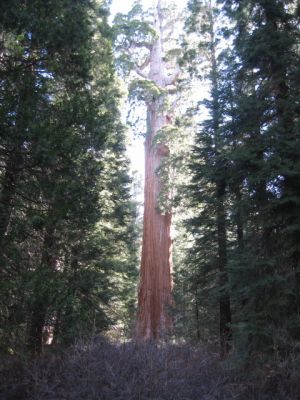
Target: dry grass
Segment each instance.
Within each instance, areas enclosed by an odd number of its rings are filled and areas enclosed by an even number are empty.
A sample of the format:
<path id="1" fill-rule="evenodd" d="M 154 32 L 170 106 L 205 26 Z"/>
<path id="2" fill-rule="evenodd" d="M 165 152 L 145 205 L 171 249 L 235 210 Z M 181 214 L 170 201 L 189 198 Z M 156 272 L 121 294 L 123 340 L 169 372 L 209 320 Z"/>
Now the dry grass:
<path id="1" fill-rule="evenodd" d="M 217 354 L 201 346 L 162 344 L 143 344 L 133 343 L 113 344 L 102 338 L 98 338 L 93 342 L 86 344 L 80 344 L 59 354 L 49 354 L 29 362 L 23 362 L 11 360 L 0 367 L 0 400 L 143 400 L 229 400 L 233 399 L 246 400 L 295 400 L 300 399 L 300 389 L 299 376 L 293 377 L 282 372 L 287 371 L 287 367 L 282 367 L 283 371 L 271 369 L 266 375 L 248 382 L 244 375 L 243 381 L 237 378 L 236 373 L 229 372 L 219 360 Z"/>

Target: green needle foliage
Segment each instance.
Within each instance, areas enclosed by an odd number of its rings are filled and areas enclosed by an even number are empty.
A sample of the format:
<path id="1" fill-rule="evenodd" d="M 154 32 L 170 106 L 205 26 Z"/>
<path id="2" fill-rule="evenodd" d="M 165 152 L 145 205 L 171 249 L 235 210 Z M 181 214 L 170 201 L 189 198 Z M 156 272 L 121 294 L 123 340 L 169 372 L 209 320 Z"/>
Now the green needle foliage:
<path id="1" fill-rule="evenodd" d="M 279 356 L 289 351 L 299 339 L 299 228 L 300 203 L 299 182 L 300 173 L 299 156 L 299 18 L 295 1 L 222 1 L 216 2 L 195 0 L 189 3 L 188 30 L 198 37 L 198 43 L 188 50 L 185 57 L 190 62 L 190 71 L 195 75 L 202 59 L 203 68 L 208 57 L 211 67 L 208 77 L 211 82 L 210 98 L 205 104 L 210 116 L 199 128 L 191 162 L 192 183 L 190 187 L 193 216 L 188 222 L 194 243 L 188 258 L 190 266 L 185 278 L 190 282 L 190 292 L 194 294 L 194 303 L 200 305 L 194 318 L 202 313 L 203 333 L 208 330 L 208 336 L 215 335 L 219 312 L 215 300 L 225 292 L 230 296 L 232 319 L 233 346 L 242 354 L 251 355 L 263 352 Z M 225 260 L 228 277 L 221 285 L 216 273 L 221 257 Z M 211 17 L 217 28 L 215 40 L 206 40 L 212 37 L 208 24 L 207 11 L 212 10 Z M 222 255 L 220 253 L 220 218 L 222 214 L 223 232 L 225 238 Z M 202 331 L 198 329 L 198 336 L 202 337 Z"/>
<path id="2" fill-rule="evenodd" d="M 44 344 L 51 339 L 56 343 L 71 343 L 80 335 L 93 334 L 107 328 L 112 321 L 108 314 L 114 296 L 125 297 L 125 283 L 132 288 L 130 274 L 135 274 L 134 225 L 135 211 L 129 195 L 130 183 L 127 173 L 128 165 L 125 157 L 124 136 L 119 120 L 118 103 L 119 94 L 116 89 L 111 44 L 111 31 L 107 23 L 107 8 L 103 2 L 75 0 L 71 2 L 58 0 L 25 2 L 16 0 L 0 5 L 0 96 L 1 100 L 0 111 L 1 139 L 0 150 L 0 276 L 0 347 L 3 352 L 23 353 L 26 346 L 30 351 L 40 352 Z M 117 317 L 124 321 L 126 309 Z"/>

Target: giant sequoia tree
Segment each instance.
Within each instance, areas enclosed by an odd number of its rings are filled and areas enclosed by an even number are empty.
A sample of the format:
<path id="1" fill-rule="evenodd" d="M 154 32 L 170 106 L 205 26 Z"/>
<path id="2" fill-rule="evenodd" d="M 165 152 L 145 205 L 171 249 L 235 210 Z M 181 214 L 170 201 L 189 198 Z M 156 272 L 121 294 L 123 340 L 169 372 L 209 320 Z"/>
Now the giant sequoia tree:
<path id="1" fill-rule="evenodd" d="M 170 195 L 167 191 L 166 179 L 159 176 L 158 171 L 170 153 L 167 136 L 173 131 L 170 127 L 175 104 L 169 105 L 169 94 L 174 91 L 179 72 L 175 61 L 168 59 L 165 45 L 173 30 L 175 21 L 167 18 L 170 13 L 161 0 L 158 0 L 155 8 L 151 10 L 150 15 L 142 12 L 141 6 L 137 3 L 128 15 L 117 15 L 115 20 L 117 35 L 116 47 L 120 55 L 119 59 L 125 67 L 134 72 L 139 78 L 132 81 L 130 87 L 131 96 L 146 104 L 147 122 L 147 128 L 145 140 L 145 192 L 143 238 L 139 293 L 138 299 L 139 305 L 137 328 L 137 335 L 145 339 L 156 338 L 164 334 L 171 327 L 171 321 L 169 309 L 172 303 L 172 266 L 171 253 L 172 247 L 171 230 L 171 208 L 167 205 L 170 201 Z"/>

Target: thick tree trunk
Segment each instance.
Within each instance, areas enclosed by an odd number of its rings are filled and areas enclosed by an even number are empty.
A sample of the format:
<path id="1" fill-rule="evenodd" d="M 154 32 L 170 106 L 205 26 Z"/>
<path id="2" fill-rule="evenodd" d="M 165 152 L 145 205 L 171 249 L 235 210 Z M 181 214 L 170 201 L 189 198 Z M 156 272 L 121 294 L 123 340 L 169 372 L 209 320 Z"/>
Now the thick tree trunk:
<path id="1" fill-rule="evenodd" d="M 171 325 L 168 309 L 172 302 L 171 289 L 172 285 L 171 272 L 171 237 L 170 233 L 171 221 L 171 213 L 162 214 L 158 207 L 158 196 L 161 189 L 161 183 L 156 171 L 160 164 L 163 156 L 161 146 L 157 148 L 153 147 L 151 140 L 147 140 L 145 146 L 146 165 L 144 218 L 143 241 L 140 279 L 139 298 L 138 335 L 146 339 L 152 339 L 157 338 L 169 329 Z"/>
<path id="2" fill-rule="evenodd" d="M 145 143 L 145 186 L 143 240 L 138 303 L 139 309 L 137 327 L 137 336 L 143 339 L 155 339 L 164 335 L 170 328 L 172 324 L 169 309 L 172 303 L 171 250 L 172 246 L 171 233 L 171 212 L 164 213 L 159 209 L 158 198 L 162 188 L 162 183 L 157 173 L 163 159 L 169 155 L 169 148 L 164 144 L 155 145 L 153 141 L 158 131 L 169 122 L 162 108 L 162 97 L 158 97 L 147 105 L 147 137 Z M 152 46 L 150 57 L 150 67 L 149 78 L 162 89 L 166 87 L 166 77 L 163 59 L 163 49 L 161 36 Z M 158 33 L 162 33 L 161 22 L 160 1 L 158 1 L 156 21 L 156 29 Z"/>

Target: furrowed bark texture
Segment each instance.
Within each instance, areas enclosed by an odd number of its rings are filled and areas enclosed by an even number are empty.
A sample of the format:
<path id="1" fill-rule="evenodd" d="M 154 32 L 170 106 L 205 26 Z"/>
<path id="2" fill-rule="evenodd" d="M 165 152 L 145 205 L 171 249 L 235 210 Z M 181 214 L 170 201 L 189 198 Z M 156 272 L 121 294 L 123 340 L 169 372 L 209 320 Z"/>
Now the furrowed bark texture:
<path id="1" fill-rule="evenodd" d="M 158 204 L 158 198 L 162 188 L 162 183 L 157 173 L 163 159 L 169 155 L 169 147 L 165 144 L 154 144 L 154 140 L 158 131 L 169 122 L 166 113 L 162 108 L 162 96 L 147 104 L 147 135 L 145 143 L 145 177 L 144 212 L 143 239 L 138 302 L 139 308 L 137 326 L 137 336 L 143 339 L 156 339 L 163 336 L 172 326 L 172 320 L 170 316 L 169 309 L 172 304 L 172 277 L 171 270 L 172 266 L 171 255 L 172 242 L 171 237 L 171 213 L 161 213 Z M 150 65 L 149 78 L 158 86 L 163 89 L 167 86 L 167 80 L 163 58 L 163 48 L 161 35 L 152 46 L 150 53 Z M 156 20 L 156 31 L 161 34 L 161 19 L 160 1 L 158 1 Z"/>

